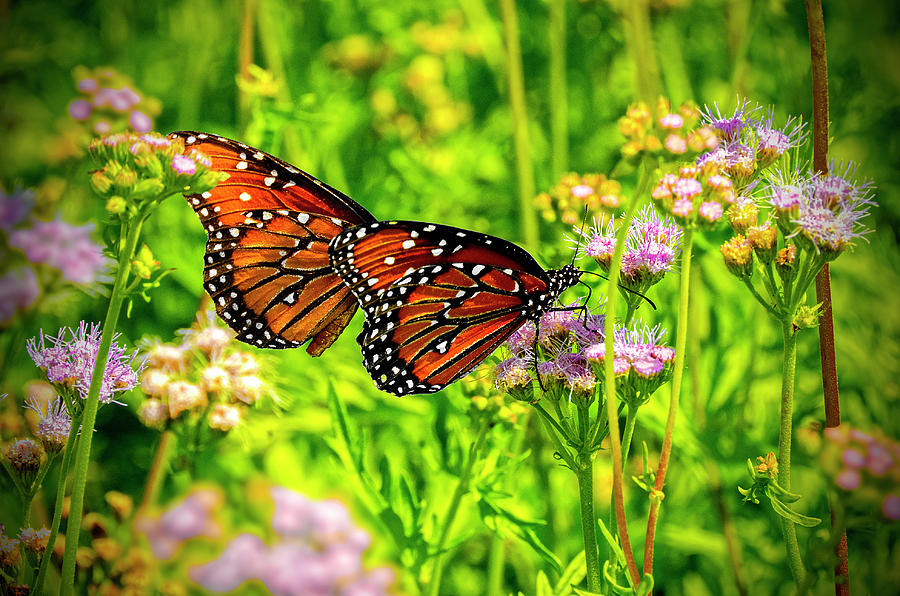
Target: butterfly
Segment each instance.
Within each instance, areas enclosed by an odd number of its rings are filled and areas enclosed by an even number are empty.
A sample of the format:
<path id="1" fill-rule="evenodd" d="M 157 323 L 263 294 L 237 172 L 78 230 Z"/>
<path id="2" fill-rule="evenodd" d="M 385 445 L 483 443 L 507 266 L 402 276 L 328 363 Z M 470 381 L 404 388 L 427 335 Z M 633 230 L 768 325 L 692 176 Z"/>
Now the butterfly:
<path id="1" fill-rule="evenodd" d="M 187 150 L 197 149 L 209 157 L 214 171 L 227 173 L 229 177 L 210 191 L 186 197 L 203 224 L 208 236 L 204 261 L 204 287 L 212 299 L 218 314 L 236 333 L 240 341 L 263 348 L 296 348 L 308 341 L 307 352 L 317 357 L 333 343 L 348 324 L 358 308 L 357 300 L 329 263 L 328 245 L 333 239 L 347 230 L 377 222 L 373 215 L 346 195 L 286 162 L 240 142 L 216 135 L 190 131 L 169 133 L 169 139 L 182 139 Z"/>
<path id="2" fill-rule="evenodd" d="M 358 340 L 363 356 L 363 363 L 379 389 L 397 395 L 434 393 L 466 375 L 527 321 L 538 321 L 543 314 L 551 310 L 560 293 L 579 282 L 582 272 L 570 264 L 556 270 L 544 270 L 527 251 L 503 239 L 476 232 L 438 224 L 409 221 L 370 222 L 336 235 L 329 246 L 330 265 L 354 294 L 366 315 Z"/>

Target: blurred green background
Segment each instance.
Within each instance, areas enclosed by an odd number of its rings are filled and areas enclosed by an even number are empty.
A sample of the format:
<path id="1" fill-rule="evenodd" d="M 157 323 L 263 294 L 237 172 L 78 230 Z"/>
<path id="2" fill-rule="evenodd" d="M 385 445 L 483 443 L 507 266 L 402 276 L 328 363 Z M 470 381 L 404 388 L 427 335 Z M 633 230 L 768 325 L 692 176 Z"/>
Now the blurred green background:
<path id="1" fill-rule="evenodd" d="M 67 106 L 76 95 L 75 67 L 112 66 L 158 105 L 154 131 L 200 130 L 237 138 L 281 157 L 349 194 L 378 217 L 430 220 L 523 241 L 502 17 L 499 3 L 480 0 L 439 1 L 283 0 L 144 2 L 123 0 L 95 2 L 0 2 L 0 183 L 35 189 L 44 215 L 60 212 L 72 223 L 103 222 L 106 214 L 87 188 L 87 163 L 78 157 Z M 535 193 L 552 187 L 564 171 L 609 173 L 620 162 L 617 120 L 644 90 L 671 98 L 732 107 L 736 93 L 776 109 L 776 115 L 811 115 L 810 65 L 804 5 L 798 1 L 651 0 L 646 8 L 652 53 L 641 52 L 639 13 L 626 1 L 564 1 L 568 160 L 553 154 L 551 123 L 551 44 L 548 1 L 516 2 Z M 745 461 L 776 448 L 781 353 L 777 328 L 726 273 L 717 250 L 725 235 L 707 234 L 698 239 L 692 349 L 657 547 L 656 583 L 665 594 L 737 593 L 728 565 L 717 504 L 722 505 L 738 530 L 750 593 L 790 592 L 779 530 L 770 512 L 741 502 L 735 486 L 745 479 Z M 862 428 L 880 427 L 891 437 L 900 434 L 897 415 L 900 254 L 897 249 L 900 92 L 900 4 L 888 1 L 857 4 L 825 1 L 831 110 L 831 157 L 858 162 L 858 174 L 875 182 L 878 207 L 867 222 L 876 231 L 832 266 L 838 368 L 845 419 Z M 358 426 L 369 431 L 370 457 L 407 470 L 424 492 L 437 499 L 451 485 L 434 460 L 433 426 L 442 415 L 461 420 L 466 397 L 455 388 L 433 397 L 394 398 L 376 391 L 363 368 L 354 338 L 362 322 L 359 315 L 333 348 L 317 360 L 300 350 L 264 354 L 283 407 L 218 447 L 197 466 L 199 478 L 222 485 L 231 503 L 240 501 L 244 484 L 261 475 L 316 497 L 338 496 L 355 505 L 358 519 L 374 533 L 371 561 L 402 569 L 399 555 L 359 505 L 356 485 L 325 445 L 332 426 L 325 398 L 332 383 Z M 148 303 L 138 300 L 120 329 L 130 344 L 147 335 L 167 340 L 194 320 L 200 302 L 204 232 L 186 202 L 176 196 L 148 221 L 144 238 L 164 267 L 174 268 Z M 139 495 L 157 437 L 134 418 L 132 407 L 100 410 L 87 503 L 98 507 L 107 489 Z M 521 513 L 553 522 L 538 532 L 565 563 L 580 549 L 573 477 L 553 465 L 547 445 L 537 444 L 531 458 L 544 459 L 545 479 L 527 461 L 507 488 Z M 817 336 L 809 331 L 800 338 L 797 380 L 795 486 L 811 515 L 827 516 L 826 492 L 814 455 L 804 450 L 804 430 L 823 420 Z M 490 534 L 470 505 L 456 528 L 466 539 L 448 565 L 444 594 L 482 593 Z M 864 592 L 896 588 L 896 530 L 885 544 L 874 544 L 871 523 L 850 531 L 851 579 Z M 83 320 L 101 320 L 105 301 L 75 293 L 22 328 L 25 337 Z M 528 544 L 509 538 L 503 584 L 508 592 L 534 593 L 534 573 L 543 565 Z M 568 260 L 562 239 L 570 226 L 542 220 L 536 256 L 548 268 Z M 25 353 L 8 346 L 0 389 L 19 398 L 24 383 L 37 375 Z M 661 395 L 642 410 L 636 438 L 658 451 L 666 404 Z M 674 330 L 677 278 L 671 275 L 652 296 L 661 309 L 646 316 Z M 647 497 L 629 486 L 634 542 L 641 545 Z M 608 505 L 608 463 L 601 453 L 597 495 L 600 514 Z M 712 466 L 721 478 L 721 496 L 709 490 Z M 164 488 L 163 501 L 185 490 L 176 480 Z M 398 580 L 397 591 L 415 593 L 409 578 Z M 3 512 L 18 507 L 8 495 Z M 823 580 L 816 593 L 834 590 Z M 624 175 L 625 194 L 635 181 Z M 816 533 L 803 530 L 800 543 Z"/>

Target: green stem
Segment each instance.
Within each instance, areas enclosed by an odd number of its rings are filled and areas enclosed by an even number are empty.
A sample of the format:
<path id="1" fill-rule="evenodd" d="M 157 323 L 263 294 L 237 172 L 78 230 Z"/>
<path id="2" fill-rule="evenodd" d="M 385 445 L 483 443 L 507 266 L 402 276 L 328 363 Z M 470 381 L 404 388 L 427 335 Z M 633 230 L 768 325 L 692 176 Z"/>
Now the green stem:
<path id="1" fill-rule="evenodd" d="M 630 35 L 626 35 L 635 65 L 636 79 L 636 85 L 639 98 L 651 105 L 661 93 L 660 73 L 655 53 L 650 22 L 648 0 L 629 0 L 623 3 L 624 16 L 626 23 L 630 25 Z"/>
<path id="2" fill-rule="evenodd" d="M 639 204 L 641 204 L 653 170 L 649 161 L 645 160 L 641 165 L 640 177 L 633 196 L 629 202 L 622 221 L 616 235 L 616 244 L 609 268 L 606 313 L 604 323 L 605 345 L 604 374 L 604 385 L 613 472 L 613 497 L 620 541 L 624 552 L 629 573 L 633 585 L 638 585 L 640 580 L 628 533 L 624 499 L 624 483 L 622 469 L 622 455 L 619 435 L 618 414 L 618 399 L 616 393 L 614 367 L 614 337 L 615 305 L 619 295 L 618 284 L 627 231 Z"/>
<path id="3" fill-rule="evenodd" d="M 550 71 L 550 99 L 553 177 L 558 177 L 567 171 L 569 158 L 568 134 L 567 85 L 566 62 L 566 0 L 550 0 L 549 7 Z"/>
<path id="4" fill-rule="evenodd" d="M 62 571 L 61 594 L 70 594 L 74 593 L 75 559 L 78 544 L 93 434 L 99 403 L 99 394 L 105 372 L 111 344 L 125 296 L 124 289 L 128 280 L 143 221 L 141 218 L 135 218 L 130 224 L 123 223 L 125 237 L 119 248 L 118 261 L 118 270 L 112 291 L 91 381 L 82 416 L 81 437 L 75 459 L 75 466 L 69 518 L 67 524 L 66 545 Z"/>
<path id="5" fill-rule="evenodd" d="M 787 491 L 791 489 L 791 450 L 792 436 L 793 402 L 797 350 L 796 335 L 793 330 L 791 320 L 782 321 L 782 329 L 784 349 L 782 371 L 781 409 L 778 460 L 778 484 Z M 781 524 L 787 552 L 788 561 L 794 581 L 799 586 L 803 580 L 805 571 L 799 548 L 795 524 L 786 518 L 781 518 Z"/>
<path id="6" fill-rule="evenodd" d="M 505 596 L 503 589 L 503 579 L 505 555 L 505 542 L 502 536 L 496 533 L 492 536 L 489 554 L 488 565 L 487 594 L 490 596 Z"/>
<path id="7" fill-rule="evenodd" d="M 537 216 L 532 204 L 535 194 L 535 185 L 525 97 L 524 80 L 515 0 L 501 0 L 500 3 L 506 43 L 506 61 L 509 89 L 509 98 L 513 121 L 520 209 L 520 219 L 525 247 L 530 251 L 536 252 L 539 246 L 539 233 Z"/>
<path id="8" fill-rule="evenodd" d="M 571 438 L 567 435 L 565 431 L 550 414 L 539 403 L 532 404 L 541 417 L 547 428 L 547 431 L 555 445 L 560 456 L 567 465 L 574 471 L 577 467 L 573 458 L 569 451 L 559 438 L 563 437 L 567 442 L 571 442 Z"/>
<path id="9" fill-rule="evenodd" d="M 587 404 L 578 404 L 579 426 L 582 430 L 581 435 L 584 440 L 583 446 L 578 455 L 577 476 L 578 480 L 582 529 L 587 575 L 587 582 L 588 590 L 592 592 L 599 592 L 602 576 L 596 534 L 596 527 L 597 523 L 594 515 L 593 498 L 593 459 L 590 446 L 586 440 L 589 426 L 589 413 Z"/>
<path id="10" fill-rule="evenodd" d="M 468 492 L 471 476 L 475 461 L 485 442 L 490 425 L 484 421 L 475 440 L 470 447 L 467 460 L 462 471 L 456 488 L 453 494 L 445 516 L 435 550 L 435 559 L 433 572 L 428 589 L 429 596 L 438 596 L 442 576 L 444 558 L 442 552 L 448 538 L 460 504 L 463 496 Z"/>
<path id="11" fill-rule="evenodd" d="M 682 242 L 680 292 L 677 333 L 676 338 L 676 356 L 673 369 L 672 387 L 667 418 L 654 489 L 651 494 L 644 550 L 644 575 L 653 574 L 653 565 L 654 543 L 659 511 L 663 496 L 662 492 L 671 452 L 673 431 L 678 409 L 685 358 L 686 337 L 689 324 L 688 310 L 689 306 L 691 261 L 693 246 L 694 230 L 691 226 L 684 230 Z"/>
<path id="12" fill-rule="evenodd" d="M 71 461 L 71 455 L 78 436 L 78 431 L 80 427 L 79 421 L 73 419 L 60 466 L 54 509 L 47 549 L 41 558 L 38 574 L 32 589 L 32 594 L 43 594 L 42 589 L 55 543 L 61 521 L 65 492 L 67 472 Z"/>
<path id="13" fill-rule="evenodd" d="M 638 407 L 628 405 L 627 410 L 625 426 L 622 441 L 622 450 L 623 470 L 624 472 L 624 466 L 627 465 L 627 459 L 630 451 L 630 447 L 634 430 L 635 429 Z"/>
<path id="14" fill-rule="evenodd" d="M 762 297 L 753 285 L 752 281 L 748 277 L 744 277 L 743 281 L 751 293 L 762 306 L 774 317 L 778 317 L 779 313 Z"/>

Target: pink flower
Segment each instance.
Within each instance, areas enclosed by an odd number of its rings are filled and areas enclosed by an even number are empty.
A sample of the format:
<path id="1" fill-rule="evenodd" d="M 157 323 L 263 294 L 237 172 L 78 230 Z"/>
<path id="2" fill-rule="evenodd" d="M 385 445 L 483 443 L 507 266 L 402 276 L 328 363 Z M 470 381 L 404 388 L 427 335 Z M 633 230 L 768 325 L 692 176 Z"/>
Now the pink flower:
<path id="1" fill-rule="evenodd" d="M 77 82 L 77 87 L 79 91 L 87 93 L 91 93 L 97 90 L 99 86 L 96 80 L 92 78 L 85 78 L 87 79 L 82 79 Z"/>
<path id="2" fill-rule="evenodd" d="M 679 114 L 670 113 L 659 119 L 659 123 L 661 127 L 668 129 L 677 129 L 683 127 L 683 119 Z"/>
<path id="3" fill-rule="evenodd" d="M 133 110 L 130 114 L 129 121 L 131 128 L 138 132 L 144 133 L 149 132 L 152 128 L 152 122 L 146 114 L 137 110 Z"/>
<path id="4" fill-rule="evenodd" d="M 268 555 L 268 549 L 259 537 L 249 534 L 241 534 L 234 538 L 218 558 L 203 565 L 192 567 L 189 573 L 192 580 L 208 590 L 215 592 L 224 592 L 233 590 L 245 581 L 259 576 L 263 569 Z"/>
<path id="5" fill-rule="evenodd" d="M 701 204 L 698 211 L 700 216 L 701 217 L 709 222 L 715 222 L 720 220 L 723 214 L 723 209 L 721 205 L 714 201 L 709 201 Z"/>
<path id="6" fill-rule="evenodd" d="M 0 278 L 0 322 L 7 322 L 14 316 L 17 310 L 24 310 L 31 306 L 40 294 L 40 289 L 34 271 L 28 267 L 21 267 L 8 272 Z"/>
<path id="7" fill-rule="evenodd" d="M 192 175 L 196 172 L 196 163 L 189 157 L 185 155 L 175 155 L 172 160 L 172 167 L 175 172 L 179 174 Z"/>
<path id="8" fill-rule="evenodd" d="M 92 108 L 89 102 L 83 99 L 79 99 L 71 102 L 69 106 L 69 112 L 73 119 L 80 121 L 87 120 L 91 113 Z"/>
<path id="9" fill-rule="evenodd" d="M 25 252 L 26 258 L 33 263 L 43 263 L 60 270 L 64 279 L 77 284 L 88 284 L 97 281 L 106 264 L 106 259 L 103 255 L 100 247 L 90 240 L 90 234 L 94 226 L 90 223 L 83 226 L 74 226 L 60 219 L 48 222 L 36 221 L 32 228 L 13 230 L 10 235 L 10 245 L 19 248 Z"/>
<path id="10" fill-rule="evenodd" d="M 885 517 L 891 520 L 900 520 L 900 495 L 894 494 L 889 494 L 884 500 L 882 506 L 882 510 Z"/>
<path id="11" fill-rule="evenodd" d="M 850 491 L 854 490 L 860 486 L 861 478 L 859 471 L 847 468 L 841 471 L 836 478 L 835 481 L 837 485 L 845 490 Z"/>
<path id="12" fill-rule="evenodd" d="M 587 185 L 582 184 L 572 187 L 570 192 L 574 196 L 578 198 L 582 198 L 587 197 L 594 193 L 594 191 L 591 187 Z"/>
<path id="13" fill-rule="evenodd" d="M 675 133 L 667 135 L 665 142 L 665 146 L 668 151 L 674 154 L 684 154 L 687 150 L 687 140 Z"/>

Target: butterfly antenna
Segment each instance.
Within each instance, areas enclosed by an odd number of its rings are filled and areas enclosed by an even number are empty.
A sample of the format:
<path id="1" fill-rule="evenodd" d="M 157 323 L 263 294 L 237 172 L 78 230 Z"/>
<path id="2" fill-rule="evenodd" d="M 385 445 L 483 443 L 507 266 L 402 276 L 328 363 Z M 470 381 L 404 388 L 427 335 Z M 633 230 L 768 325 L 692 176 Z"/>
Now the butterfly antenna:
<path id="1" fill-rule="evenodd" d="M 584 235 L 584 229 L 589 211 L 587 203 L 585 204 L 584 213 L 583 212 L 582 223 L 579 232 L 578 237 L 573 255 L 571 266 L 574 267 L 576 259 L 577 259 L 581 244 L 581 240 L 583 239 Z"/>
<path id="2" fill-rule="evenodd" d="M 546 391 L 542 383 L 541 376 L 538 367 L 537 355 L 538 351 L 538 342 L 540 319 L 535 322 L 535 333 L 533 345 L 533 361 L 535 372 L 541 392 L 544 393 Z"/>
<path id="3" fill-rule="evenodd" d="M 617 286 L 625 291 L 640 297 L 644 300 L 655 310 L 657 310 L 655 303 L 645 295 L 642 293 L 622 285 L 621 283 Z M 593 275 L 608 280 L 608 277 L 598 273 L 590 271 L 584 271 L 581 273 Z"/>

